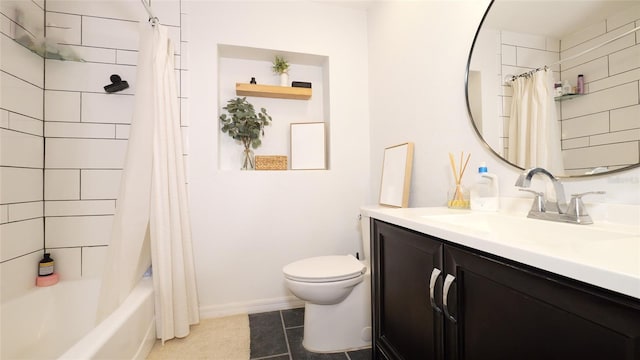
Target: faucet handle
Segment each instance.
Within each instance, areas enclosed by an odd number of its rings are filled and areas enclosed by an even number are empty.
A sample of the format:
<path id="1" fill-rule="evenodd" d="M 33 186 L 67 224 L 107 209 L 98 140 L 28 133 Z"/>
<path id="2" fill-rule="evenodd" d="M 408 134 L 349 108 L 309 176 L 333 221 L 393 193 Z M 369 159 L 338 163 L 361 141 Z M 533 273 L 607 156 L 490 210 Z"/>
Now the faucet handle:
<path id="1" fill-rule="evenodd" d="M 578 223 L 585 224 L 592 224 L 593 222 L 591 218 L 588 214 L 585 206 L 582 201 L 582 197 L 586 195 L 595 194 L 605 194 L 605 191 L 592 191 L 588 192 L 573 194 L 566 214 L 572 216 L 572 218 L 576 219 Z"/>
<path id="2" fill-rule="evenodd" d="M 545 195 L 543 192 L 533 191 L 535 190 L 524 189 L 520 188 L 519 191 L 527 192 L 531 193 L 535 195 L 533 204 L 532 205 L 530 212 L 544 212 L 546 211 L 545 204 Z"/>
<path id="3" fill-rule="evenodd" d="M 603 191 L 589 191 L 591 192 L 586 192 L 582 193 L 572 194 L 572 199 L 574 198 L 581 199 L 582 197 L 583 196 L 593 194 L 604 194 L 607 192 Z"/>

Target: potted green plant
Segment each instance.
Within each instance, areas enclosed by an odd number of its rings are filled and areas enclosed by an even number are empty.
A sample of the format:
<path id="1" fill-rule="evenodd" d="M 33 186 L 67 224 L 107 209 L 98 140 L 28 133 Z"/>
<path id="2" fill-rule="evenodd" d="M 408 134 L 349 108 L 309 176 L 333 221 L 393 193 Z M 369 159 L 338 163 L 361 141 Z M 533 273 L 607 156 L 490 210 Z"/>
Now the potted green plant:
<path id="1" fill-rule="evenodd" d="M 280 76 L 280 86 L 288 86 L 288 70 L 290 65 L 284 57 L 280 56 L 276 56 L 273 62 L 272 68 L 274 72 Z"/>
<path id="2" fill-rule="evenodd" d="M 265 108 L 261 108 L 259 113 L 256 113 L 253 105 L 246 100 L 246 97 L 238 98 L 229 100 L 224 108 L 229 114 L 221 114 L 219 118 L 222 125 L 221 131 L 226 133 L 235 140 L 239 141 L 243 144 L 244 148 L 242 163 L 242 170 L 249 170 L 254 169 L 255 165 L 252 148 L 255 149 L 261 145 L 261 138 L 264 134 L 264 126 L 270 125 L 272 118 L 267 113 Z"/>

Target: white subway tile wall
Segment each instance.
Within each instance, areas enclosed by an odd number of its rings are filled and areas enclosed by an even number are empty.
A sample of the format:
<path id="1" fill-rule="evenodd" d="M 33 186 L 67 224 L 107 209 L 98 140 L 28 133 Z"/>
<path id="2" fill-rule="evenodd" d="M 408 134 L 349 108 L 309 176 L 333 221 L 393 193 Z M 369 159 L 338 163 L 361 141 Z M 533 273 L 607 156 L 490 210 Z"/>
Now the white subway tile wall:
<path id="1" fill-rule="evenodd" d="M 21 294 L 34 286 L 37 273 L 37 262 L 41 259 L 44 240 L 43 197 L 43 189 L 44 139 L 43 135 L 44 59 L 18 43 L 14 38 L 41 35 L 44 22 L 44 8 L 33 1 L 8 1 L 2 0 L 0 5 L 0 170 L 0 300 L 3 302 Z"/>
<path id="2" fill-rule="evenodd" d="M 75 168 L 79 169 L 84 168 L 122 168 L 126 151 L 127 141 L 111 139 L 67 138 L 48 138 L 46 143 L 45 150 L 46 155 L 45 162 L 45 167 L 49 169 L 54 168 Z"/>
<path id="3" fill-rule="evenodd" d="M 111 139 L 115 138 L 116 128 L 115 124 L 99 124 L 75 123 L 45 122 L 45 137 L 48 138 L 58 137 L 63 138 L 63 137 L 74 138 L 96 138 Z"/>
<path id="4" fill-rule="evenodd" d="M 36 202 L 29 202 L 12 204 L 11 206 L 5 204 L 4 207 L 11 208 L 10 214 L 7 210 L 7 221 L 20 221 L 30 219 L 39 218 L 43 216 L 43 208 L 44 204 L 41 200 Z"/>
<path id="5" fill-rule="evenodd" d="M 47 122 L 52 122 L 56 121 L 65 122 L 80 122 L 80 108 L 81 94 L 76 92 L 46 90 L 44 94 L 45 112 L 47 116 Z"/>
<path id="6" fill-rule="evenodd" d="M 97 170 L 85 169 L 81 171 L 81 177 L 80 177 L 82 185 L 80 195 L 83 200 L 115 199 L 117 197 L 122 171 L 120 170 Z"/>
<path id="7" fill-rule="evenodd" d="M 38 56 L 33 56 L 32 52 L 23 46 L 19 44 L 10 37 L 4 34 L 0 38 L 0 46 L 3 50 L 0 56 L 0 61 L 2 64 L 3 71 L 7 72 L 12 75 L 21 80 L 31 84 L 41 89 L 43 86 L 43 78 L 42 74 L 43 64 L 42 58 Z"/>
<path id="8" fill-rule="evenodd" d="M 26 116 L 14 113 L 9 114 L 7 111 L 7 125 L 3 127 L 27 134 L 35 135 L 40 137 L 43 136 L 43 124 L 41 120 L 36 119 Z"/>
<path id="9" fill-rule="evenodd" d="M 82 265 L 81 270 L 83 278 L 98 278 L 102 275 L 105 264 L 107 253 L 107 247 L 103 246 L 88 246 L 86 247 L 82 247 Z"/>
<path id="10" fill-rule="evenodd" d="M 582 174 L 596 167 L 607 167 L 615 169 L 640 162 L 640 37 L 633 33 L 612 42 L 577 59 L 563 62 L 560 68 L 553 68 L 557 80 L 568 80 L 572 86 L 576 86 L 578 74 L 583 74 L 585 79 L 585 96 L 558 103 L 558 118 L 561 122 L 561 140 L 566 173 L 570 175 Z M 501 79 L 508 74 L 518 74 L 572 56 L 632 29 L 640 23 L 640 4 L 623 13 L 617 14 L 600 23 L 590 25 L 560 40 L 502 31 L 499 47 L 501 53 Z M 507 130 L 511 100 L 511 90 L 506 84 L 500 93 L 502 117 L 504 126 L 503 132 L 504 154 L 508 151 Z"/>
<path id="11" fill-rule="evenodd" d="M 109 242 L 109 231 L 98 232 L 94 229 L 106 228 L 110 228 L 114 217 L 110 215 L 100 215 L 98 216 L 76 216 L 54 217 L 47 217 L 45 221 L 45 234 L 48 247 L 68 247 L 91 246 L 100 246 Z"/>
<path id="12" fill-rule="evenodd" d="M 74 44 L 81 45 L 81 35 L 82 17 L 78 15 L 65 14 L 61 13 L 49 12 L 46 17 L 47 23 L 47 37 L 53 39 L 58 39 L 66 44 Z"/>
<path id="13" fill-rule="evenodd" d="M 0 171 L 0 209 L 2 301 L 12 298 L 34 286 L 37 264 L 45 244 L 56 262 L 56 270 L 63 280 L 100 276 L 104 265 L 127 145 L 135 98 L 139 26 L 149 26 L 146 11 L 138 0 L 108 2 L 46 0 L 47 37 L 65 43 L 83 62 L 43 59 L 13 40 L 26 32 L 41 36 L 45 17 L 44 1 L 18 1 L 4 0 L 0 2 L 1 56 L 0 137 L 1 142 Z M 175 48 L 176 71 L 185 157 L 188 153 L 188 76 L 186 34 L 181 30 L 188 21 L 188 14 L 180 0 L 165 0 L 152 2 L 152 8 L 162 24 L 167 26 Z M 110 83 L 111 74 L 117 74 L 129 83 L 129 89 L 108 95 L 102 88 Z M 23 276 L 12 276 L 9 282 L 2 274 L 21 272 Z M 16 18 L 20 12 L 24 20 L 20 27 Z"/>
<path id="14" fill-rule="evenodd" d="M 2 166 L 0 169 L 0 175 L 2 179 L 0 183 L 0 200 L 2 204 L 8 204 L 10 210 L 16 205 L 21 203 L 39 201 L 43 200 L 43 169 Z M 8 241 L 5 238 L 0 241 Z"/>
<path id="15" fill-rule="evenodd" d="M 43 230 L 42 222 L 44 218 L 41 217 L 22 221 L 9 222 L 0 226 L 0 236 L 3 240 L 0 244 L 0 261 L 5 261 L 19 257 L 19 256 L 37 251 L 42 248 Z M 34 271 L 36 265 L 34 263 Z"/>
<path id="16" fill-rule="evenodd" d="M 115 212 L 115 199 L 111 200 L 99 200 L 57 201 L 45 201 L 44 212 L 45 217 L 54 216 L 83 216 L 106 215 L 113 215 Z"/>
<path id="17" fill-rule="evenodd" d="M 118 139 L 128 139 L 129 137 L 130 125 L 121 125 L 117 124 L 116 127 L 116 134 L 115 138 Z"/>
<path id="18" fill-rule="evenodd" d="M 82 93 L 82 97 L 81 121 L 88 123 L 107 123 L 130 124 L 132 119 L 134 104 L 134 96 L 130 95 L 121 95 L 121 93 L 114 94 L 96 93 Z"/>
<path id="19" fill-rule="evenodd" d="M 55 261 L 55 268 L 57 273 L 60 274 L 61 280 L 73 280 L 80 279 L 82 276 L 81 272 L 82 266 L 82 247 L 70 247 L 68 248 L 53 248 L 49 249 L 51 256 Z"/>
<path id="20" fill-rule="evenodd" d="M 0 205 L 0 225 L 9 221 L 9 218 L 8 205 Z"/>
<path id="21" fill-rule="evenodd" d="M 33 168 L 42 168 L 42 153 L 43 145 L 42 136 L 38 136 L 26 133 L 19 132 L 12 129 L 0 129 L 0 139 L 2 140 L 0 146 L 0 160 L 4 166 L 24 167 Z M 15 149 L 21 149 L 21 151 L 15 151 Z"/>
<path id="22" fill-rule="evenodd" d="M 0 301 L 4 303 L 19 296 L 32 289 L 35 285 L 35 277 L 37 273 L 37 264 L 42 258 L 42 251 L 37 251 L 23 255 L 18 258 L 0 262 L 0 267 L 2 274 L 2 292 L 0 292 Z"/>
<path id="23" fill-rule="evenodd" d="M 611 131 L 617 131 L 624 130 L 635 129 L 639 128 L 638 122 L 640 118 L 640 105 L 636 105 L 610 111 Z"/>
<path id="24" fill-rule="evenodd" d="M 615 169 L 640 162 L 640 37 L 635 33 L 631 33 L 577 59 L 562 64 L 562 80 L 567 79 L 572 85 L 576 85 L 578 74 L 584 74 L 586 95 L 578 98 L 561 102 L 562 140 L 564 163 L 568 174 L 582 174 L 596 167 L 605 167 Z M 627 32 L 640 24 L 640 4 L 629 10 L 611 17 L 602 23 L 591 26 L 581 32 L 562 40 L 562 59 L 570 56 Z"/>
<path id="25" fill-rule="evenodd" d="M 79 192 L 80 180 L 80 171 L 75 169 L 67 170 L 61 170 L 47 169 L 45 172 L 45 194 L 44 192 L 45 201 L 50 200 L 79 200 L 80 198 Z"/>
<path id="26" fill-rule="evenodd" d="M 39 120 L 43 120 L 43 103 L 42 88 L 35 85 L 6 72 L 0 73 L 0 88 L 2 95 L 0 98 L 0 108 L 9 111 L 13 113 L 31 117 Z M 41 68 L 32 70 L 41 72 Z M 38 56 L 34 54 L 33 56 Z"/>

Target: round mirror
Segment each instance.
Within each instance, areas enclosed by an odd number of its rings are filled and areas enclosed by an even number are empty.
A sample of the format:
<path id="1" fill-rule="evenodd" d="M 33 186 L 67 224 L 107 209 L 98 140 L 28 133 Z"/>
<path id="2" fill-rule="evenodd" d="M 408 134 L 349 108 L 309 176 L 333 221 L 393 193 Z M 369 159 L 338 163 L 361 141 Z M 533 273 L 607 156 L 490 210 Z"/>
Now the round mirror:
<path id="1" fill-rule="evenodd" d="M 593 0 L 589 1 L 523 1 L 493 0 L 489 6 L 477 31 L 469 56 L 466 78 L 466 93 L 468 109 L 474 128 L 491 151 L 508 163 L 518 168 L 543 167 L 560 177 L 576 177 L 619 171 L 640 166 L 640 3 L 636 1 Z"/>

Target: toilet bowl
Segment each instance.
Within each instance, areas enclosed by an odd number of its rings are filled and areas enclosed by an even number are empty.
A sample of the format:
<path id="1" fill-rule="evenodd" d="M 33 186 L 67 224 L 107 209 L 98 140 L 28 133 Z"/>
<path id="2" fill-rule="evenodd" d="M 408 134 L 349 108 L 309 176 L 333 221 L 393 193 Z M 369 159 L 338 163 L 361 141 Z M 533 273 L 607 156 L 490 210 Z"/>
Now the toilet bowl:
<path id="1" fill-rule="evenodd" d="M 365 259 L 361 261 L 350 255 L 342 255 L 320 256 L 298 260 L 283 267 L 285 282 L 290 292 L 305 302 L 305 314 L 303 340 L 303 345 L 308 351 L 325 353 L 330 352 L 339 352 L 371 346 L 371 308 L 369 256 L 369 219 L 361 218 L 362 236 Z"/>

